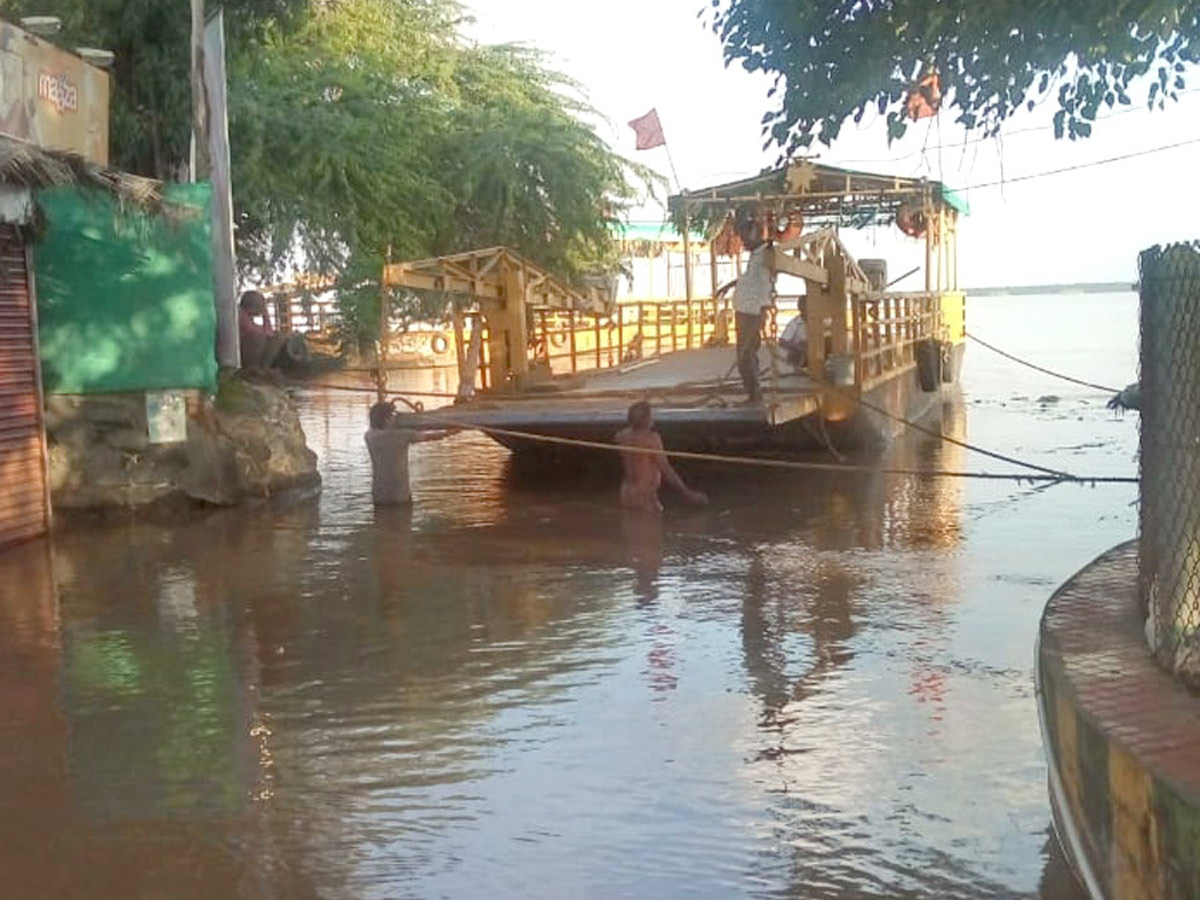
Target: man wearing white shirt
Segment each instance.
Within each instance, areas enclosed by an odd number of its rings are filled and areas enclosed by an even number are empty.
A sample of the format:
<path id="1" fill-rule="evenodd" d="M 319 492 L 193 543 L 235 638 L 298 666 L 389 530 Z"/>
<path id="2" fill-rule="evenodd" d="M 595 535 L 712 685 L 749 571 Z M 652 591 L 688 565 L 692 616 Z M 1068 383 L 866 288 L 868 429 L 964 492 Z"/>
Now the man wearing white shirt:
<path id="1" fill-rule="evenodd" d="M 743 244 L 750 252 L 749 262 L 736 283 L 733 303 L 736 315 L 737 347 L 737 366 L 750 403 L 762 401 L 758 378 L 758 353 L 761 343 L 761 333 L 764 310 L 772 306 L 775 274 L 771 267 L 770 243 L 764 241 L 758 223 L 748 223 L 743 229 L 741 236 Z"/>

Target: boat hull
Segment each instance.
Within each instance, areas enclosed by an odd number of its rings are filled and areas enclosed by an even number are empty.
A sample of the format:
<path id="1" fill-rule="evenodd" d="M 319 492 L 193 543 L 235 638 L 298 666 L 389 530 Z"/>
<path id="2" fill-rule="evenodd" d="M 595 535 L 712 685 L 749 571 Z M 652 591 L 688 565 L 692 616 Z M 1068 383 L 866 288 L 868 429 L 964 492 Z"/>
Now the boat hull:
<path id="1" fill-rule="evenodd" d="M 887 448 L 909 422 L 936 427 L 945 403 L 958 391 L 965 346 L 962 342 L 953 346 L 949 361 L 949 376 L 932 391 L 923 391 L 915 364 L 895 372 L 893 376 L 865 392 L 863 405 L 847 402 L 842 409 L 815 410 L 779 425 L 771 424 L 769 411 L 760 406 L 730 406 L 714 408 L 675 408 L 668 405 L 655 410 L 656 426 L 666 446 L 674 450 L 728 454 L 802 454 L 833 449 L 843 453 L 877 452 Z M 539 438 L 609 443 L 624 423 L 622 407 L 599 411 L 564 407 L 550 412 L 530 413 L 522 422 L 509 422 L 504 430 L 537 437 L 490 432 L 492 438 L 518 455 L 548 463 L 588 454 L 590 449 L 549 442 Z M 592 455 L 606 452 L 590 448 Z"/>

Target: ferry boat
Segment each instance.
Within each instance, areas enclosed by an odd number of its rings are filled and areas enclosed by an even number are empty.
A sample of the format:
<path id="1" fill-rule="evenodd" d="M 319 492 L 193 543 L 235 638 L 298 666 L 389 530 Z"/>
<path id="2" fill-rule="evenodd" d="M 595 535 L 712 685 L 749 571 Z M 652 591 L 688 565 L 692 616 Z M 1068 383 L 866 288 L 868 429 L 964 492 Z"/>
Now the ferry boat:
<path id="1" fill-rule="evenodd" d="M 612 282 L 580 288 L 565 283 L 509 250 L 497 248 L 388 265 L 384 272 L 384 286 L 441 291 L 453 297 L 453 343 L 460 385 L 458 402 L 430 414 L 447 425 L 488 426 L 496 439 L 520 454 L 545 448 L 538 436 L 606 441 L 623 425 L 630 402 L 649 399 L 665 443 L 673 449 L 723 452 L 853 450 L 886 444 L 909 421 L 928 420 L 960 377 L 965 341 L 965 295 L 958 289 L 957 236 L 959 215 L 968 212 L 965 200 L 939 182 L 868 173 L 801 160 L 752 178 L 674 195 L 669 202 L 683 259 L 683 298 L 619 298 Z M 790 309 L 770 315 L 760 359 L 763 399 L 748 404 L 735 365 L 735 316 L 720 292 L 721 270 L 738 272 L 745 257 L 734 224 L 749 217 L 765 227 L 774 270 L 798 285 L 794 314 L 803 317 L 808 337 L 806 358 L 789 361 L 776 342 Z M 842 241 L 846 229 L 897 228 L 923 247 L 922 291 L 893 291 L 884 260 L 856 260 Z M 652 254 L 654 240 L 639 239 Z"/>

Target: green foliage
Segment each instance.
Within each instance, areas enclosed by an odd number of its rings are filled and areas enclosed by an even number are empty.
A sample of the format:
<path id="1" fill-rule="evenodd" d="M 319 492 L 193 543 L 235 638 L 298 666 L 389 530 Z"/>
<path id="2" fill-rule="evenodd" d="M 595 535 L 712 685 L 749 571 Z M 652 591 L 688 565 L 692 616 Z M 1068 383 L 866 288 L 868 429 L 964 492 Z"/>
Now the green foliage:
<path id="1" fill-rule="evenodd" d="M 459 8 L 442 0 L 345 0 L 312 12 L 300 28 L 278 33 L 253 56 L 242 54 L 234 71 L 231 103 L 240 246 L 245 266 L 264 273 L 288 261 L 289 251 L 299 251 L 307 267 L 327 271 L 353 269 L 355 260 L 411 257 L 506 244 L 568 278 L 610 261 L 607 224 L 634 195 L 633 181 L 650 179 L 647 172 L 614 155 L 586 121 L 593 115 L 568 82 L 547 68 L 536 52 L 512 46 L 484 47 L 465 45 L 456 32 Z"/>
<path id="2" fill-rule="evenodd" d="M 829 145 L 848 118 L 857 123 L 872 109 L 887 117 L 889 140 L 903 135 L 908 123 L 904 102 L 909 88 L 927 66 L 940 73 L 945 106 L 954 109 L 956 122 L 990 135 L 1014 112 L 1051 98 L 1059 105 L 1054 121 L 1057 136 L 1087 137 L 1100 108 L 1132 103 L 1135 86 L 1152 108 L 1174 98 L 1185 86 L 1184 73 L 1200 52 L 1200 1 L 1138 0 L 1110 3 L 1097 0 L 975 0 L 712 0 L 710 23 L 725 45 L 726 62 L 775 75 L 779 106 L 763 119 L 767 146 L 774 144 L 791 153 L 817 140 Z"/>
<path id="3" fill-rule="evenodd" d="M 378 290 L 370 285 L 385 257 L 404 259 L 504 243 L 568 279 L 615 265 L 607 226 L 638 193 L 655 183 L 653 174 L 613 154 L 589 124 L 595 119 L 576 87 L 548 68 L 539 53 L 516 46 L 474 46 L 458 33 L 464 11 L 452 0 L 227 0 L 226 5 L 230 129 L 238 263 L 247 276 L 272 280 L 289 268 L 341 276 L 349 331 L 366 335 L 377 324 Z M 187 158 L 190 129 L 189 7 L 179 0 L 21 0 L 5 9 L 58 15 L 64 19 L 64 44 L 101 46 L 114 51 L 113 162 L 127 171 L 176 178 Z M 394 301 L 402 315 L 423 315 L 428 302 L 408 295 Z"/>
<path id="4" fill-rule="evenodd" d="M 190 52 L 190 10 L 188 2 L 164 0 L 8 0 L 4 5 L 4 18 L 14 22 L 25 15 L 54 15 L 63 20 L 63 30 L 53 41 L 64 47 L 87 46 L 104 48 L 116 54 L 112 72 L 111 161 L 116 168 L 166 180 L 177 176 L 189 157 L 191 98 L 189 76 Z M 265 31 L 290 22 L 305 5 L 305 0 L 227 0 L 223 3 L 230 43 L 246 47 Z"/>

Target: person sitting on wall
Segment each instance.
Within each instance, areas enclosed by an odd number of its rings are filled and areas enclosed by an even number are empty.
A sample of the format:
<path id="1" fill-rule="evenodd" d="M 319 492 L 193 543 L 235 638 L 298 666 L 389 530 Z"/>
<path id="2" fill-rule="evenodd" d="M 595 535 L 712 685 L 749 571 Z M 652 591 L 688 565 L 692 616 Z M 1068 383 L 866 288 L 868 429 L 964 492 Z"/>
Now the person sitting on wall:
<path id="1" fill-rule="evenodd" d="M 242 368 L 267 368 L 274 364 L 287 339 L 275 331 L 270 322 L 267 312 L 267 304 L 263 294 L 255 290 L 246 290 L 241 296 L 239 302 L 239 331 Z"/>
<path id="2" fill-rule="evenodd" d="M 627 413 L 627 427 L 616 434 L 615 441 L 622 449 L 620 453 L 624 478 L 620 490 L 620 504 L 627 509 L 648 512 L 660 512 L 662 507 L 657 494 L 664 478 L 690 502 L 700 506 L 708 503 L 707 495 L 688 487 L 671 465 L 665 454 L 661 438 L 654 428 L 651 406 L 645 401 L 637 401 L 630 406 Z"/>
<path id="3" fill-rule="evenodd" d="M 406 426 L 398 415 L 394 403 L 389 401 L 381 401 L 374 404 L 369 411 L 370 429 L 365 436 L 372 467 L 372 485 L 373 501 L 376 506 L 398 506 L 410 504 L 412 500 L 410 487 L 408 449 L 410 444 L 443 439 L 454 433 L 454 429 L 419 431 Z"/>

